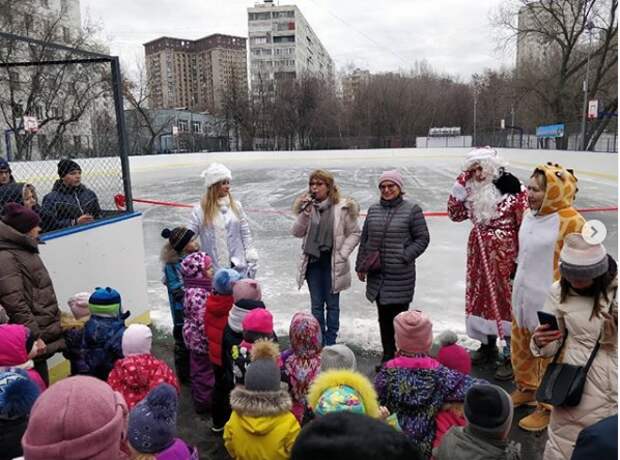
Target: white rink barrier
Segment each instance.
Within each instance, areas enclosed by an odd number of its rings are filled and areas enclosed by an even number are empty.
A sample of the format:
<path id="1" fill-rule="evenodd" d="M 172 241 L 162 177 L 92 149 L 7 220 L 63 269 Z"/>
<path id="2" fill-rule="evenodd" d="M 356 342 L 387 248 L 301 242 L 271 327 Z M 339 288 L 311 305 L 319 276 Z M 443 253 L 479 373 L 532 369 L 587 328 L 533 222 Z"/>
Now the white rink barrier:
<path id="1" fill-rule="evenodd" d="M 121 295 L 123 311 L 131 311 L 128 323 L 137 322 L 148 324 L 150 320 L 147 292 L 147 279 L 145 265 L 142 214 L 135 212 L 77 227 L 71 227 L 42 236 L 45 243 L 39 246 L 41 256 L 51 277 L 60 309 L 69 312 L 67 300 L 77 292 L 92 292 L 95 287 L 104 287 L 109 286 L 117 290 Z M 69 363 L 58 353 L 49 362 L 51 379 L 54 381 L 68 374 Z"/>

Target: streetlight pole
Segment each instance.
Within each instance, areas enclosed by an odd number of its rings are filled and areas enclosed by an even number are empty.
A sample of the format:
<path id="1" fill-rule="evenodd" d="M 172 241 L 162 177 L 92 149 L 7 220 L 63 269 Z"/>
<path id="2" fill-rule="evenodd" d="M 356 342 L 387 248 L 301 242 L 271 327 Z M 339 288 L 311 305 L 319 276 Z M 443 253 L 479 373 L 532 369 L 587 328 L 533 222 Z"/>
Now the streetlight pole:
<path id="1" fill-rule="evenodd" d="M 477 92 L 477 88 L 475 85 L 473 94 L 474 98 L 473 113 L 473 143 L 472 147 L 476 147 L 477 145 Z"/>
<path id="2" fill-rule="evenodd" d="M 584 96 L 582 114 L 581 132 L 582 150 L 587 150 L 586 133 L 586 124 L 588 108 L 588 94 L 590 58 L 591 53 L 592 39 L 592 31 L 594 24 L 590 21 L 585 25 L 589 35 L 589 42 L 587 52 L 586 72 L 585 79 L 583 83 L 583 88 Z"/>

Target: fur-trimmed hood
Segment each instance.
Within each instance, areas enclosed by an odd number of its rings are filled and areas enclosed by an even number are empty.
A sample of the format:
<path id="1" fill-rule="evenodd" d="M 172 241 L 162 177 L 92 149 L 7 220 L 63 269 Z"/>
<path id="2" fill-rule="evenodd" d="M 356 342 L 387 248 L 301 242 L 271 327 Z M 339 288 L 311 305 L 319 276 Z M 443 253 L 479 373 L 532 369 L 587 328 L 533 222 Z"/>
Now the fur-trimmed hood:
<path id="1" fill-rule="evenodd" d="M 259 417 L 268 417 L 278 415 L 284 412 L 290 411 L 292 407 L 292 401 L 284 383 L 279 391 L 271 392 L 248 391 L 244 386 L 238 386 L 231 392 L 230 401 L 232 409 L 242 416 Z"/>
<path id="2" fill-rule="evenodd" d="M 319 403 L 320 399 L 327 390 L 343 386 L 347 386 L 351 388 L 356 392 L 364 406 L 366 415 L 374 418 L 378 418 L 380 414 L 377 394 L 371 382 L 363 375 L 357 371 L 341 369 L 335 369 L 322 372 L 316 377 L 310 388 L 308 395 L 308 402 L 314 411 Z"/>
<path id="3" fill-rule="evenodd" d="M 170 263 L 173 264 L 177 263 L 181 261 L 182 257 L 170 244 L 169 242 L 166 242 L 162 248 L 160 254 L 160 259 L 162 263 L 166 264 Z"/>
<path id="4" fill-rule="evenodd" d="M 350 197 L 341 198 L 337 206 L 341 205 L 343 209 L 347 211 L 350 218 L 357 220 L 359 216 L 360 211 L 360 207 L 357 201 Z M 293 204 L 292 209 L 294 214 L 297 215 L 301 213 L 301 207 L 307 195 L 303 194 L 296 198 Z"/>

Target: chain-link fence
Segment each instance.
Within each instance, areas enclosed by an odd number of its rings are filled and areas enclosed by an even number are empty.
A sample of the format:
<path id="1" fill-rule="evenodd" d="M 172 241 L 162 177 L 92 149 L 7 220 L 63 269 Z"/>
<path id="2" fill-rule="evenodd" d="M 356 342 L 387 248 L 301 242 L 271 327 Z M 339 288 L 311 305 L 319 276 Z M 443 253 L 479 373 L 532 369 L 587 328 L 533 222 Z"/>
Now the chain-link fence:
<path id="1" fill-rule="evenodd" d="M 3 134 L 0 144 L 0 208 L 4 209 L 7 203 L 16 202 L 32 208 L 41 215 L 43 231 L 51 231 L 87 223 L 124 212 L 117 204 L 114 197 L 120 194 L 127 196 L 128 209 L 132 209 L 122 102 L 120 72 L 117 58 L 41 40 L 0 32 L 0 124 Z"/>

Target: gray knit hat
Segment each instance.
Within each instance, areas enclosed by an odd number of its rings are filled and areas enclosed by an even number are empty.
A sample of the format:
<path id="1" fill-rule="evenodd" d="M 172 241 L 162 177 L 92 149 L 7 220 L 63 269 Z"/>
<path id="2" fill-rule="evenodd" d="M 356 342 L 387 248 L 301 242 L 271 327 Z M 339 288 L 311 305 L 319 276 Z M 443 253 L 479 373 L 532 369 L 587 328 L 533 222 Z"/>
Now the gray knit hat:
<path id="1" fill-rule="evenodd" d="M 487 384 L 478 384 L 473 386 L 466 392 L 464 403 L 464 414 L 470 428 L 486 434 L 499 436 L 507 432 L 510 428 L 513 417 L 513 404 L 510 395 L 499 386 Z"/>
<path id="2" fill-rule="evenodd" d="M 247 368 L 245 375 L 245 388 L 250 391 L 272 391 L 276 392 L 280 390 L 280 380 L 281 378 L 280 369 L 277 362 L 279 351 L 277 344 L 269 340 L 262 339 L 254 343 L 251 352 L 251 357 L 252 361 Z"/>
<path id="3" fill-rule="evenodd" d="M 585 241 L 581 233 L 572 233 L 565 236 L 563 248 L 560 253 L 560 272 L 563 277 L 569 280 L 573 279 L 586 280 L 594 279 L 606 273 L 609 269 L 609 265 L 606 248 L 601 244 L 591 244 Z"/>
<path id="4" fill-rule="evenodd" d="M 321 352 L 321 371 L 325 371 L 331 369 L 347 369 L 356 370 L 356 358 L 352 350 L 346 344 L 334 344 L 336 345 L 325 346 Z"/>

